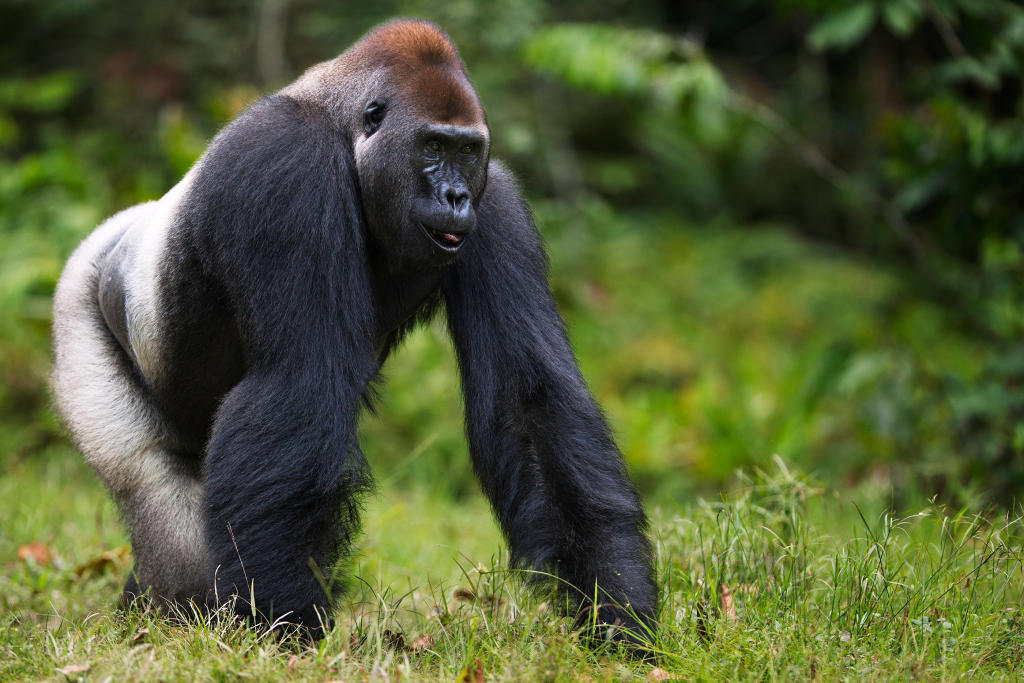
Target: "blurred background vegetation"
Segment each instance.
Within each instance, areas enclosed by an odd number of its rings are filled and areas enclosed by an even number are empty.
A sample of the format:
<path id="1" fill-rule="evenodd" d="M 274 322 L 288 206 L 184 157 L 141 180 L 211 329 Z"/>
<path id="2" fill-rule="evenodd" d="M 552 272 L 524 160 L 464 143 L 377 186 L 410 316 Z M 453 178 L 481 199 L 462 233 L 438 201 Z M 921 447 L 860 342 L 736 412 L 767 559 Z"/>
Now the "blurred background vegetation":
<path id="1" fill-rule="evenodd" d="M 1024 490 L 1024 10 L 1009 0 L 733 0 L 682 2 L 666 0 L 329 1 L 323 0 L 53 0 L 4 0 L 0 9 L 0 463 L 9 476 L 36 458 L 72 458 L 50 405 L 47 387 L 51 296 L 64 259 L 96 223 L 123 207 L 164 194 L 191 165 L 217 130 L 260 95 L 287 83 L 312 63 L 333 57 L 375 24 L 399 14 L 433 18 L 454 37 L 487 110 L 496 152 L 520 175 L 553 259 L 552 283 L 586 374 L 608 415 L 640 487 L 651 502 L 669 503 L 727 487 L 737 468 L 763 466 L 775 454 L 837 487 L 862 486 L 889 492 L 896 507 L 935 494 L 953 503 L 1009 503 Z M 383 482 L 452 497 L 476 495 L 464 442 L 454 362 L 439 323 L 416 334 L 388 366 L 383 410 L 363 421 L 363 447 Z"/>

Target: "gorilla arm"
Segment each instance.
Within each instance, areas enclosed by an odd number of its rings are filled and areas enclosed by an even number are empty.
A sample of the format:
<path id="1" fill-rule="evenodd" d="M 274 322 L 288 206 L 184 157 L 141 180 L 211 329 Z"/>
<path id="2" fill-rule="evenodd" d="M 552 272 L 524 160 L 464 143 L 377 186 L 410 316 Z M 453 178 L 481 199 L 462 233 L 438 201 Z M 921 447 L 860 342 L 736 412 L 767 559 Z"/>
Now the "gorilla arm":
<path id="1" fill-rule="evenodd" d="M 597 621 L 638 631 L 651 625 L 656 602 L 650 546 L 644 535 L 646 520 L 609 430 L 580 373 L 546 281 L 547 266 L 540 239 L 510 175 L 499 165 L 491 164 L 487 188 L 479 205 L 477 228 L 442 286 L 450 329 L 458 356 L 467 414 L 467 429 L 476 473 L 491 500 L 518 566 L 558 575 L 558 592 L 583 621 L 592 617 L 582 610 L 597 598 Z"/>
<path id="2" fill-rule="evenodd" d="M 326 576 L 357 523 L 356 493 L 369 485 L 369 474 L 355 436 L 361 396 L 378 367 L 373 351 L 373 309 L 350 142 L 291 99 L 278 96 L 257 103 L 218 137 L 200 163 L 180 234 L 183 242 L 193 242 L 204 271 L 217 274 L 235 316 L 245 358 L 246 374 L 219 405 L 207 449 L 203 502 L 210 555 L 208 585 L 216 586 L 218 599 L 254 594 L 257 608 L 265 618 L 285 617 L 315 629 L 330 604 L 320 579 Z M 240 603 L 237 611 L 248 614 L 249 606 Z"/>

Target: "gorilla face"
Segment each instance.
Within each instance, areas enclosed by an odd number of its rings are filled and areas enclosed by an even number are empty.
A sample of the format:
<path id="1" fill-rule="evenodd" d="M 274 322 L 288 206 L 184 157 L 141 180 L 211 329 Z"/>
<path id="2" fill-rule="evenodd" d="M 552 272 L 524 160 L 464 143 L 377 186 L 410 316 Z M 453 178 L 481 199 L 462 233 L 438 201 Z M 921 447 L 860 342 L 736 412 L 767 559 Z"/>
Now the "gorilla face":
<path id="1" fill-rule="evenodd" d="M 486 148 L 484 136 L 474 129 L 448 125 L 428 125 L 423 128 L 417 136 L 421 142 L 418 168 L 421 188 L 414 201 L 412 218 L 441 250 L 448 253 L 455 253 L 475 226 L 475 201 L 482 189 L 481 176 L 485 164 L 481 156 Z"/>
<path id="2" fill-rule="evenodd" d="M 489 133 L 484 121 L 451 120 L 426 115 L 422 106 L 414 107 L 395 94 L 388 98 L 371 97 L 362 111 L 361 136 L 356 143 L 356 159 L 365 212 L 371 237 L 383 247 L 387 261 L 393 270 L 440 267 L 449 264 L 470 236 L 476 224 L 476 206 L 485 186 L 489 151 Z"/>

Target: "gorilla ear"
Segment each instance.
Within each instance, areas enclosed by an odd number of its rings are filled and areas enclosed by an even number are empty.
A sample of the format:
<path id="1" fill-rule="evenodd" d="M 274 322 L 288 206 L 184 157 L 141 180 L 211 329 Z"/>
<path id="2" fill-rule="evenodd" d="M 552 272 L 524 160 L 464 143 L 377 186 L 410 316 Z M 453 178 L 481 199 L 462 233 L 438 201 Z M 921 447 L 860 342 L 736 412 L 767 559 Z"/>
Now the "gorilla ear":
<path id="1" fill-rule="evenodd" d="M 383 120 L 386 113 L 386 105 L 382 102 L 375 100 L 367 105 L 363 115 L 364 131 L 368 137 L 378 130 Z"/>

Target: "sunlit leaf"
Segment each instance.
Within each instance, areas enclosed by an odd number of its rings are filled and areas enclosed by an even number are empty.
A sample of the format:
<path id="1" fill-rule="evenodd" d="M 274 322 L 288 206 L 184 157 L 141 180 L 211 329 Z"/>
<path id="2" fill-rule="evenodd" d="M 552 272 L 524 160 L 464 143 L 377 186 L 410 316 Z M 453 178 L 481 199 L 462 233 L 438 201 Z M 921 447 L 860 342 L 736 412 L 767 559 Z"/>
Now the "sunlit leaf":
<path id="1" fill-rule="evenodd" d="M 898 37 L 906 37 L 913 31 L 922 14 L 922 6 L 915 0 L 887 0 L 881 7 L 881 16 L 887 27 Z"/>
<path id="2" fill-rule="evenodd" d="M 986 88 L 996 88 L 999 84 L 999 76 L 997 71 L 979 60 L 972 57 L 966 57 L 950 61 L 942 66 L 937 70 L 940 77 L 951 82 L 967 80 L 973 81 Z"/>
<path id="3" fill-rule="evenodd" d="M 823 51 L 831 49 L 845 49 L 862 39 L 872 28 L 876 17 L 874 4 L 865 1 L 857 3 L 827 16 L 814 27 L 807 36 L 808 46 L 815 51 Z"/>
<path id="4" fill-rule="evenodd" d="M 556 26 L 542 31 L 525 45 L 523 51 L 525 62 L 539 71 L 559 78 L 571 85 L 610 95 L 652 95 L 672 105 L 686 96 L 720 97 L 725 89 L 724 82 L 716 68 L 706 58 L 695 43 L 656 32 L 597 25 L 570 25 Z"/>

